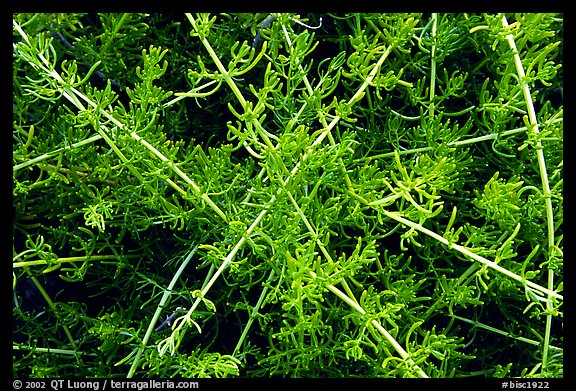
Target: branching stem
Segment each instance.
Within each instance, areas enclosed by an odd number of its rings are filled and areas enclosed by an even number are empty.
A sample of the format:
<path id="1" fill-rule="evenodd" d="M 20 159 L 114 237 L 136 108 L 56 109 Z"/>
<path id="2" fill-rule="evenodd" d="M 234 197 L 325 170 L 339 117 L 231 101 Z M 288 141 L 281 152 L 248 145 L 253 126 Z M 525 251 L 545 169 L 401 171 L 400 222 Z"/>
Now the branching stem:
<path id="1" fill-rule="evenodd" d="M 555 252 L 556 250 L 554 234 L 555 230 L 554 225 L 553 207 L 545 159 L 541 142 L 537 137 L 536 151 L 546 209 L 546 214 L 548 238 L 548 258 L 550 259 L 556 256 Z M 539 132 L 538 122 L 530 90 L 522 64 L 520 56 L 516 46 L 513 34 L 506 34 L 506 39 L 512 51 L 520 85 L 523 93 L 526 104 L 531 131 L 537 136 Z M 548 300 L 546 304 L 548 312 L 546 319 L 546 327 L 542 360 L 542 370 L 546 370 L 552 322 L 552 301 Z M 554 269 L 548 268 L 548 291 L 553 291 L 554 287 Z M 506 17 L 502 14 L 502 25 L 506 30 L 509 26 Z"/>

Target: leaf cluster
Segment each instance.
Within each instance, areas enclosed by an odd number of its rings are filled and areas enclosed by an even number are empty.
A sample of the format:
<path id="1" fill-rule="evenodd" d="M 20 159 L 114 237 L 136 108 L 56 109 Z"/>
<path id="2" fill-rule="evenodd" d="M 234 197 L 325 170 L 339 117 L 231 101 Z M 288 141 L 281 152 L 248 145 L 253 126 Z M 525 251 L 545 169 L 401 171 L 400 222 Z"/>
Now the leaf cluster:
<path id="1" fill-rule="evenodd" d="M 562 377 L 563 273 L 563 106 L 552 90 L 562 88 L 562 14 L 363 14 L 310 15 L 284 14 L 16 14 L 13 20 L 13 204 L 14 376 L 214 377 Z M 169 327 L 157 327 L 170 318 Z"/>

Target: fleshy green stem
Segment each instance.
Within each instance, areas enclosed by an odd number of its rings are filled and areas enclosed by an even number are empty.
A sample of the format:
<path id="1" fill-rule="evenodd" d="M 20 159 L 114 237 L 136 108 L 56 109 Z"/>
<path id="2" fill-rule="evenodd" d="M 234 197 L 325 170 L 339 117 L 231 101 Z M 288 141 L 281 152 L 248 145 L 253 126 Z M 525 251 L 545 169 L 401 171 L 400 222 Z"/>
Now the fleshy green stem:
<path id="1" fill-rule="evenodd" d="M 551 259 L 555 256 L 556 247 L 554 237 L 554 221 L 552 201 L 550 188 L 543 149 L 540 140 L 537 138 L 536 151 L 546 209 L 546 213 L 548 238 L 548 258 Z M 526 76 L 522 64 L 519 53 L 516 46 L 513 34 L 507 34 L 506 39 L 513 53 L 518 78 L 524 97 L 526 104 L 531 131 L 536 135 L 539 133 L 539 127 L 529 85 L 526 81 Z M 548 300 L 546 303 L 547 312 L 542 361 L 543 372 L 546 368 L 550 340 L 552 321 L 552 300 Z M 548 272 L 548 290 L 553 292 L 554 286 L 554 273 L 553 269 L 549 267 Z M 505 16 L 506 15 L 502 15 L 502 25 L 505 30 L 509 26 Z"/>
<path id="2" fill-rule="evenodd" d="M 527 280 L 520 276 L 504 268 L 498 264 L 483 257 L 471 251 L 465 247 L 451 242 L 442 236 L 428 229 L 401 216 L 397 213 L 389 212 L 382 209 L 382 213 L 391 218 L 403 224 L 428 235 L 450 248 L 456 250 L 470 258 L 479 262 L 511 278 L 516 281 L 542 293 L 560 300 L 563 300 L 563 296 L 553 290 L 546 288 Z"/>
<path id="3" fill-rule="evenodd" d="M 371 323 L 386 339 L 409 365 L 414 367 L 421 378 L 428 378 L 428 375 L 418 367 L 410 356 L 400 344 L 396 340 L 376 319 L 372 319 Z M 362 315 L 367 315 L 366 311 L 354 300 L 333 285 L 327 285 L 327 289 L 328 289 Z M 315 279 L 316 275 L 315 272 L 310 271 L 310 273 Z"/>
<path id="4" fill-rule="evenodd" d="M 133 361 L 127 376 L 129 378 L 133 377 L 140 361 L 141 356 L 153 331 L 154 331 L 156 323 L 177 281 L 179 280 L 180 276 L 192 258 L 199 246 L 197 244 L 188 254 L 174 275 L 167 288 L 164 292 L 161 298 L 157 308 L 150 322 L 145 335 Z"/>

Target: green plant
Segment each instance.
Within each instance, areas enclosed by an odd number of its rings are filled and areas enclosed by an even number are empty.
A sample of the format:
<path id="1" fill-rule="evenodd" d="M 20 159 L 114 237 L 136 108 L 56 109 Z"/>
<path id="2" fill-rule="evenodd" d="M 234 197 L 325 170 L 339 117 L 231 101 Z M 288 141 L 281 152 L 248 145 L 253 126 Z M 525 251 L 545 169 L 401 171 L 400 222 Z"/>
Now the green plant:
<path id="1" fill-rule="evenodd" d="M 563 106 L 555 94 L 562 91 L 562 14 L 342 14 L 314 15 L 272 14 L 169 15 L 155 14 L 15 14 L 13 21 L 13 73 L 14 337 L 13 372 L 15 376 L 286 377 L 562 377 L 563 177 Z M 170 328 L 155 329 L 172 314 Z"/>

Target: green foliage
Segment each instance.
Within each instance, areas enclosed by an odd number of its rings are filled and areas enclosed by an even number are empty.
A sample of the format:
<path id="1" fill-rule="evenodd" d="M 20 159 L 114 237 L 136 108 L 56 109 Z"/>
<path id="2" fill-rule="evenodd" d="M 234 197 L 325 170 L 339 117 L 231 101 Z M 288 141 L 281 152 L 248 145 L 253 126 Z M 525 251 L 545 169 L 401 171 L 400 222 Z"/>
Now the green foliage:
<path id="1" fill-rule="evenodd" d="M 13 15 L 13 314 L 13 373 L 15 377 L 563 377 L 563 121 L 562 14 L 337 14 L 317 15 L 275 14 L 38 14 Z"/>

